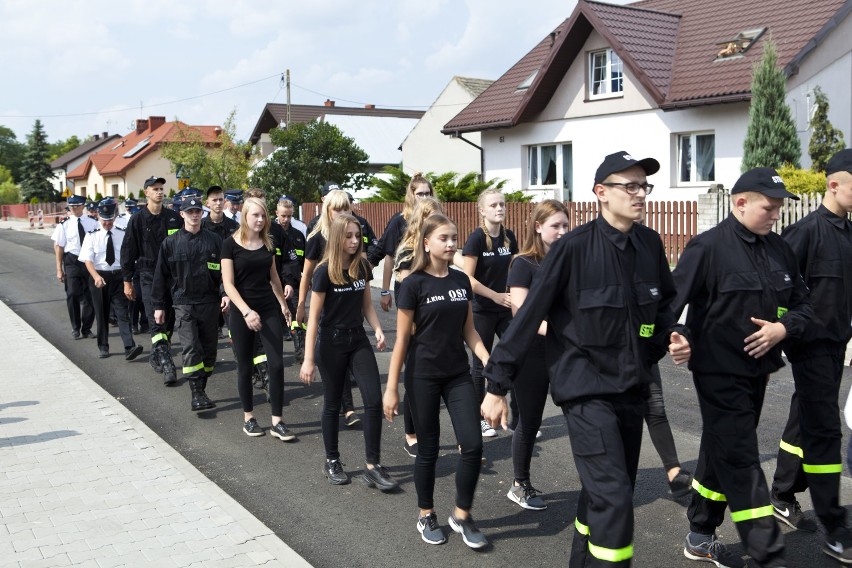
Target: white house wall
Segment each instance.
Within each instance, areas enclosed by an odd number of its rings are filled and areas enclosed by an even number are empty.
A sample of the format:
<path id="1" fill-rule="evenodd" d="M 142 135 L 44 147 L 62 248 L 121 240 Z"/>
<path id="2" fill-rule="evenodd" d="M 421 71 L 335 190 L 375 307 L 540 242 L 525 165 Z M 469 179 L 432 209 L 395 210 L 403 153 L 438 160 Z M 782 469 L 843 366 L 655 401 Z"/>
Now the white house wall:
<path id="1" fill-rule="evenodd" d="M 787 80 L 787 101 L 793 113 L 802 146 L 802 167 L 810 167 L 811 163 L 808 150 L 811 134 L 809 126 L 809 114 L 813 107 L 814 101 L 812 91 L 815 86 L 819 86 L 827 96 L 829 101 L 829 119 L 834 126 L 843 132 L 848 147 L 852 140 L 852 72 L 852 17 L 847 16 L 825 39 L 821 44 L 808 54 L 800 64 L 798 72 Z"/>
<path id="2" fill-rule="evenodd" d="M 694 200 L 709 188 L 710 183 L 676 185 L 676 133 L 711 132 L 715 133 L 716 161 L 716 182 L 731 187 L 739 175 L 743 140 L 746 132 L 748 104 L 738 103 L 666 112 L 659 110 L 646 110 L 615 115 L 589 116 L 520 125 L 515 128 L 483 132 L 486 178 L 496 177 L 508 180 L 506 190 L 526 189 L 526 154 L 528 146 L 551 143 L 571 143 L 573 151 L 573 180 L 575 201 L 590 200 L 595 171 L 605 155 L 625 149 L 638 157 L 654 157 L 661 163 L 661 170 L 649 179 L 656 186 L 650 200 Z M 537 200 L 559 195 L 553 191 L 534 191 Z"/>
<path id="3" fill-rule="evenodd" d="M 441 129 L 473 100 L 473 96 L 453 79 L 419 121 L 402 143 L 402 159 L 403 171 L 410 175 L 416 172 L 433 172 L 438 174 L 452 171 L 461 174 L 481 171 L 480 151 L 462 140 L 442 134 Z M 476 132 L 463 134 L 465 138 L 476 144 L 481 146 L 481 134 Z"/>

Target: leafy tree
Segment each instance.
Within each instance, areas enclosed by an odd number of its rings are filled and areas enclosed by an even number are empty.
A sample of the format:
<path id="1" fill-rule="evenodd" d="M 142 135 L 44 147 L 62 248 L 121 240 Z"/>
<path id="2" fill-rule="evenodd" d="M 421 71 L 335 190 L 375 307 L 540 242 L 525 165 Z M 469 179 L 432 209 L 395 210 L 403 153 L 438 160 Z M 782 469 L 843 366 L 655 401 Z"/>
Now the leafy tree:
<path id="1" fill-rule="evenodd" d="M 828 118 L 829 103 L 827 97 L 818 85 L 814 90 L 816 110 L 814 117 L 811 123 L 812 131 L 808 151 L 812 161 L 812 167 L 814 171 L 824 172 L 826 164 L 831 156 L 845 148 L 845 143 L 842 131 L 833 127 Z"/>
<path id="2" fill-rule="evenodd" d="M 49 144 L 49 158 L 51 162 L 65 154 L 79 147 L 82 143 L 76 135 L 73 135 L 66 140 L 62 140 Z"/>
<path id="3" fill-rule="evenodd" d="M 17 141 L 15 133 L 10 129 L 4 126 L 0 126 L 0 165 L 8 169 L 12 173 L 13 180 L 20 181 L 23 168 L 23 157 L 26 149 L 26 145 Z"/>
<path id="4" fill-rule="evenodd" d="M 751 89 L 752 97 L 749 112 L 749 121 L 744 146 L 743 158 L 741 168 L 743 172 L 755 167 L 771 167 L 776 169 L 785 164 L 791 164 L 798 168 L 800 164 L 801 146 L 790 109 L 785 100 L 786 88 L 786 77 L 784 71 L 778 67 L 776 45 L 768 40 L 765 45 L 761 62 L 754 67 Z"/>
<path id="5" fill-rule="evenodd" d="M 21 202 L 21 195 L 19 187 L 15 184 L 10 170 L 0 164 L 0 204 L 15 204 Z"/>
<path id="6" fill-rule="evenodd" d="M 24 198 L 28 200 L 36 199 L 40 201 L 53 201 L 59 198 L 50 181 L 54 176 L 49 162 L 47 138 L 41 122 L 38 118 L 34 124 L 32 132 L 27 138 L 28 140 L 23 162 L 23 176 L 21 180 L 21 190 Z"/>
<path id="7" fill-rule="evenodd" d="M 182 166 L 189 177 L 191 186 L 205 189 L 212 185 L 218 185 L 226 189 L 233 188 L 245 188 L 250 164 L 251 148 L 249 144 L 236 140 L 235 111 L 231 111 L 214 143 L 205 143 L 199 131 L 195 128 L 179 126 L 175 136 L 171 141 L 162 143 L 162 156 L 171 162 L 171 171 L 176 172 L 178 167 Z"/>
<path id="8" fill-rule="evenodd" d="M 276 149 L 255 168 L 250 177 L 251 185 L 266 190 L 270 196 L 291 195 L 301 203 L 319 201 L 321 186 L 327 182 L 332 181 L 357 191 L 369 186 L 369 179 L 365 174 L 368 156 L 351 138 L 345 136 L 336 126 L 317 120 L 307 123 L 292 124 L 286 129 L 275 128 L 270 133 L 270 138 Z"/>

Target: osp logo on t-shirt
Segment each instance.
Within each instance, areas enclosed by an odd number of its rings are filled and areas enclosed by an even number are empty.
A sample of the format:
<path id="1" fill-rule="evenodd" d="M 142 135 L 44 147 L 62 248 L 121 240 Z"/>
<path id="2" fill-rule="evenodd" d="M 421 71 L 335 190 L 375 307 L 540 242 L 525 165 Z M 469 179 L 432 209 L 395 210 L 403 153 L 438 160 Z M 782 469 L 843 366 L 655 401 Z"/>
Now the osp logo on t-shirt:
<path id="1" fill-rule="evenodd" d="M 467 301 L 467 290 L 463 289 L 457 289 L 453 290 L 449 290 L 448 293 L 451 302 L 462 301 Z"/>

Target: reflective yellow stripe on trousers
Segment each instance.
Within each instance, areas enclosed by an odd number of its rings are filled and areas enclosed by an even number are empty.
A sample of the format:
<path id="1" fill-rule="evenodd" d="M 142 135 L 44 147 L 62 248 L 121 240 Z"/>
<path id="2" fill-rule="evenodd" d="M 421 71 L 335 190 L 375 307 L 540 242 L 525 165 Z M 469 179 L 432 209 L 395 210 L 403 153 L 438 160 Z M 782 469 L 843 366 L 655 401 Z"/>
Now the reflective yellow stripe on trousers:
<path id="1" fill-rule="evenodd" d="M 714 491 L 707 488 L 700 484 L 697 480 L 693 477 L 692 486 L 700 495 L 709 500 L 721 502 L 725 502 L 727 500 L 725 495 L 719 492 Z"/>
<path id="2" fill-rule="evenodd" d="M 820 465 L 806 464 L 802 464 L 802 467 L 805 473 L 814 474 L 841 474 L 843 468 L 842 464 L 826 464 Z"/>
<path id="3" fill-rule="evenodd" d="M 202 362 L 190 367 L 182 367 L 182 371 L 184 374 L 188 374 L 198 370 L 200 370 L 204 368 L 204 366 L 203 362 Z"/>
<path id="4" fill-rule="evenodd" d="M 765 506 L 738 511 L 731 511 L 731 517 L 734 522 L 741 522 L 749 520 L 752 520 L 773 515 L 773 508 L 770 504 Z"/>
<path id="5" fill-rule="evenodd" d="M 256 365 L 260 363 L 265 362 L 267 361 L 267 357 L 266 354 L 263 354 L 259 355 L 253 359 L 253 364 Z"/>
<path id="6" fill-rule="evenodd" d="M 786 442 L 782 439 L 779 444 L 781 449 L 789 453 L 798 456 L 801 460 L 803 457 L 803 450 L 799 447 L 794 446 Z"/>
<path id="7" fill-rule="evenodd" d="M 633 544 L 617 549 L 612 549 L 601 547 L 589 542 L 588 548 L 591 555 L 600 560 L 611 562 L 619 562 L 631 559 L 633 555 Z M 588 537 L 590 532 L 588 526 L 580 522 L 579 519 L 575 518 L 575 528 L 580 534 Z"/>

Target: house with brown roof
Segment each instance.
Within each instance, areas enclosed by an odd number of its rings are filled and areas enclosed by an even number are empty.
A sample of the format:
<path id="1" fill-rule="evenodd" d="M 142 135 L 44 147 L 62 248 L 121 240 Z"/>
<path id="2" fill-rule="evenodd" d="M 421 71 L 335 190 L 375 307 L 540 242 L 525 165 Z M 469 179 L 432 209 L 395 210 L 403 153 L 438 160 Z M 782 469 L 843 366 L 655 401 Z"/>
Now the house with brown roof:
<path id="1" fill-rule="evenodd" d="M 465 174 L 472 172 L 482 173 L 481 133 L 474 132 L 461 136 L 447 136 L 441 132 L 444 125 L 490 86 L 494 82 L 489 80 L 455 76 L 449 82 L 416 125 L 402 142 L 402 170 L 411 176 L 416 172 L 433 172 L 438 174 L 450 171 Z"/>
<path id="2" fill-rule="evenodd" d="M 444 135 L 482 134 L 485 176 L 509 179 L 508 188 L 526 190 L 539 198 L 590 201 L 595 169 L 605 155 L 623 149 L 642 157 L 653 156 L 661 162 L 661 171 L 650 178 L 656 187 L 650 199 L 693 200 L 715 182 L 730 187 L 739 175 L 748 116 L 752 67 L 759 62 L 769 37 L 777 46 L 779 64 L 787 74 L 787 101 L 792 110 L 803 146 L 802 164 L 806 167 L 814 86 L 820 86 L 831 101 L 830 121 L 849 139 L 852 129 L 852 17 L 852 0 L 767 0 L 761 1 L 647 0 L 620 6 L 588 0 L 579 0 L 572 14 L 470 104 L 443 127 Z"/>
<path id="3" fill-rule="evenodd" d="M 51 179 L 52 184 L 57 193 L 62 194 L 65 190 L 67 185 L 66 178 L 67 173 L 74 170 L 78 166 L 82 164 L 90 155 L 96 152 L 104 146 L 121 137 L 117 134 L 109 135 L 106 131 L 101 134 L 95 134 L 78 147 L 66 153 L 52 161 L 50 165 L 54 175 Z"/>
<path id="4" fill-rule="evenodd" d="M 147 119 L 137 119 L 135 130 L 111 142 L 98 151 L 88 156 L 86 160 L 67 174 L 69 188 L 76 194 L 92 198 L 99 193 L 104 197 L 124 198 L 131 192 L 138 196 L 143 187 L 144 180 L 152 176 L 162 177 L 167 180 L 166 191 L 177 188 L 177 180 L 171 172 L 171 163 L 162 157 L 162 143 L 183 140 L 182 131 L 195 130 L 205 144 L 215 145 L 222 128 L 218 126 L 191 126 L 179 121 L 167 122 L 164 116 L 151 116 Z"/>
<path id="5" fill-rule="evenodd" d="M 347 116 L 383 118 L 420 119 L 425 112 L 420 110 L 380 108 L 372 104 L 368 104 L 363 107 L 353 107 L 337 106 L 335 101 L 328 99 L 321 105 L 289 104 L 289 110 L 287 104 L 268 103 L 264 108 L 249 139 L 251 143 L 257 147 L 259 157 L 267 157 L 274 149 L 270 139 L 269 132 L 275 128 L 282 127 L 288 123 L 288 110 L 290 124 L 306 123 L 317 119 L 322 120 L 331 116 Z M 358 122 L 364 125 L 364 120 Z M 397 143 L 397 147 L 401 139 Z"/>

